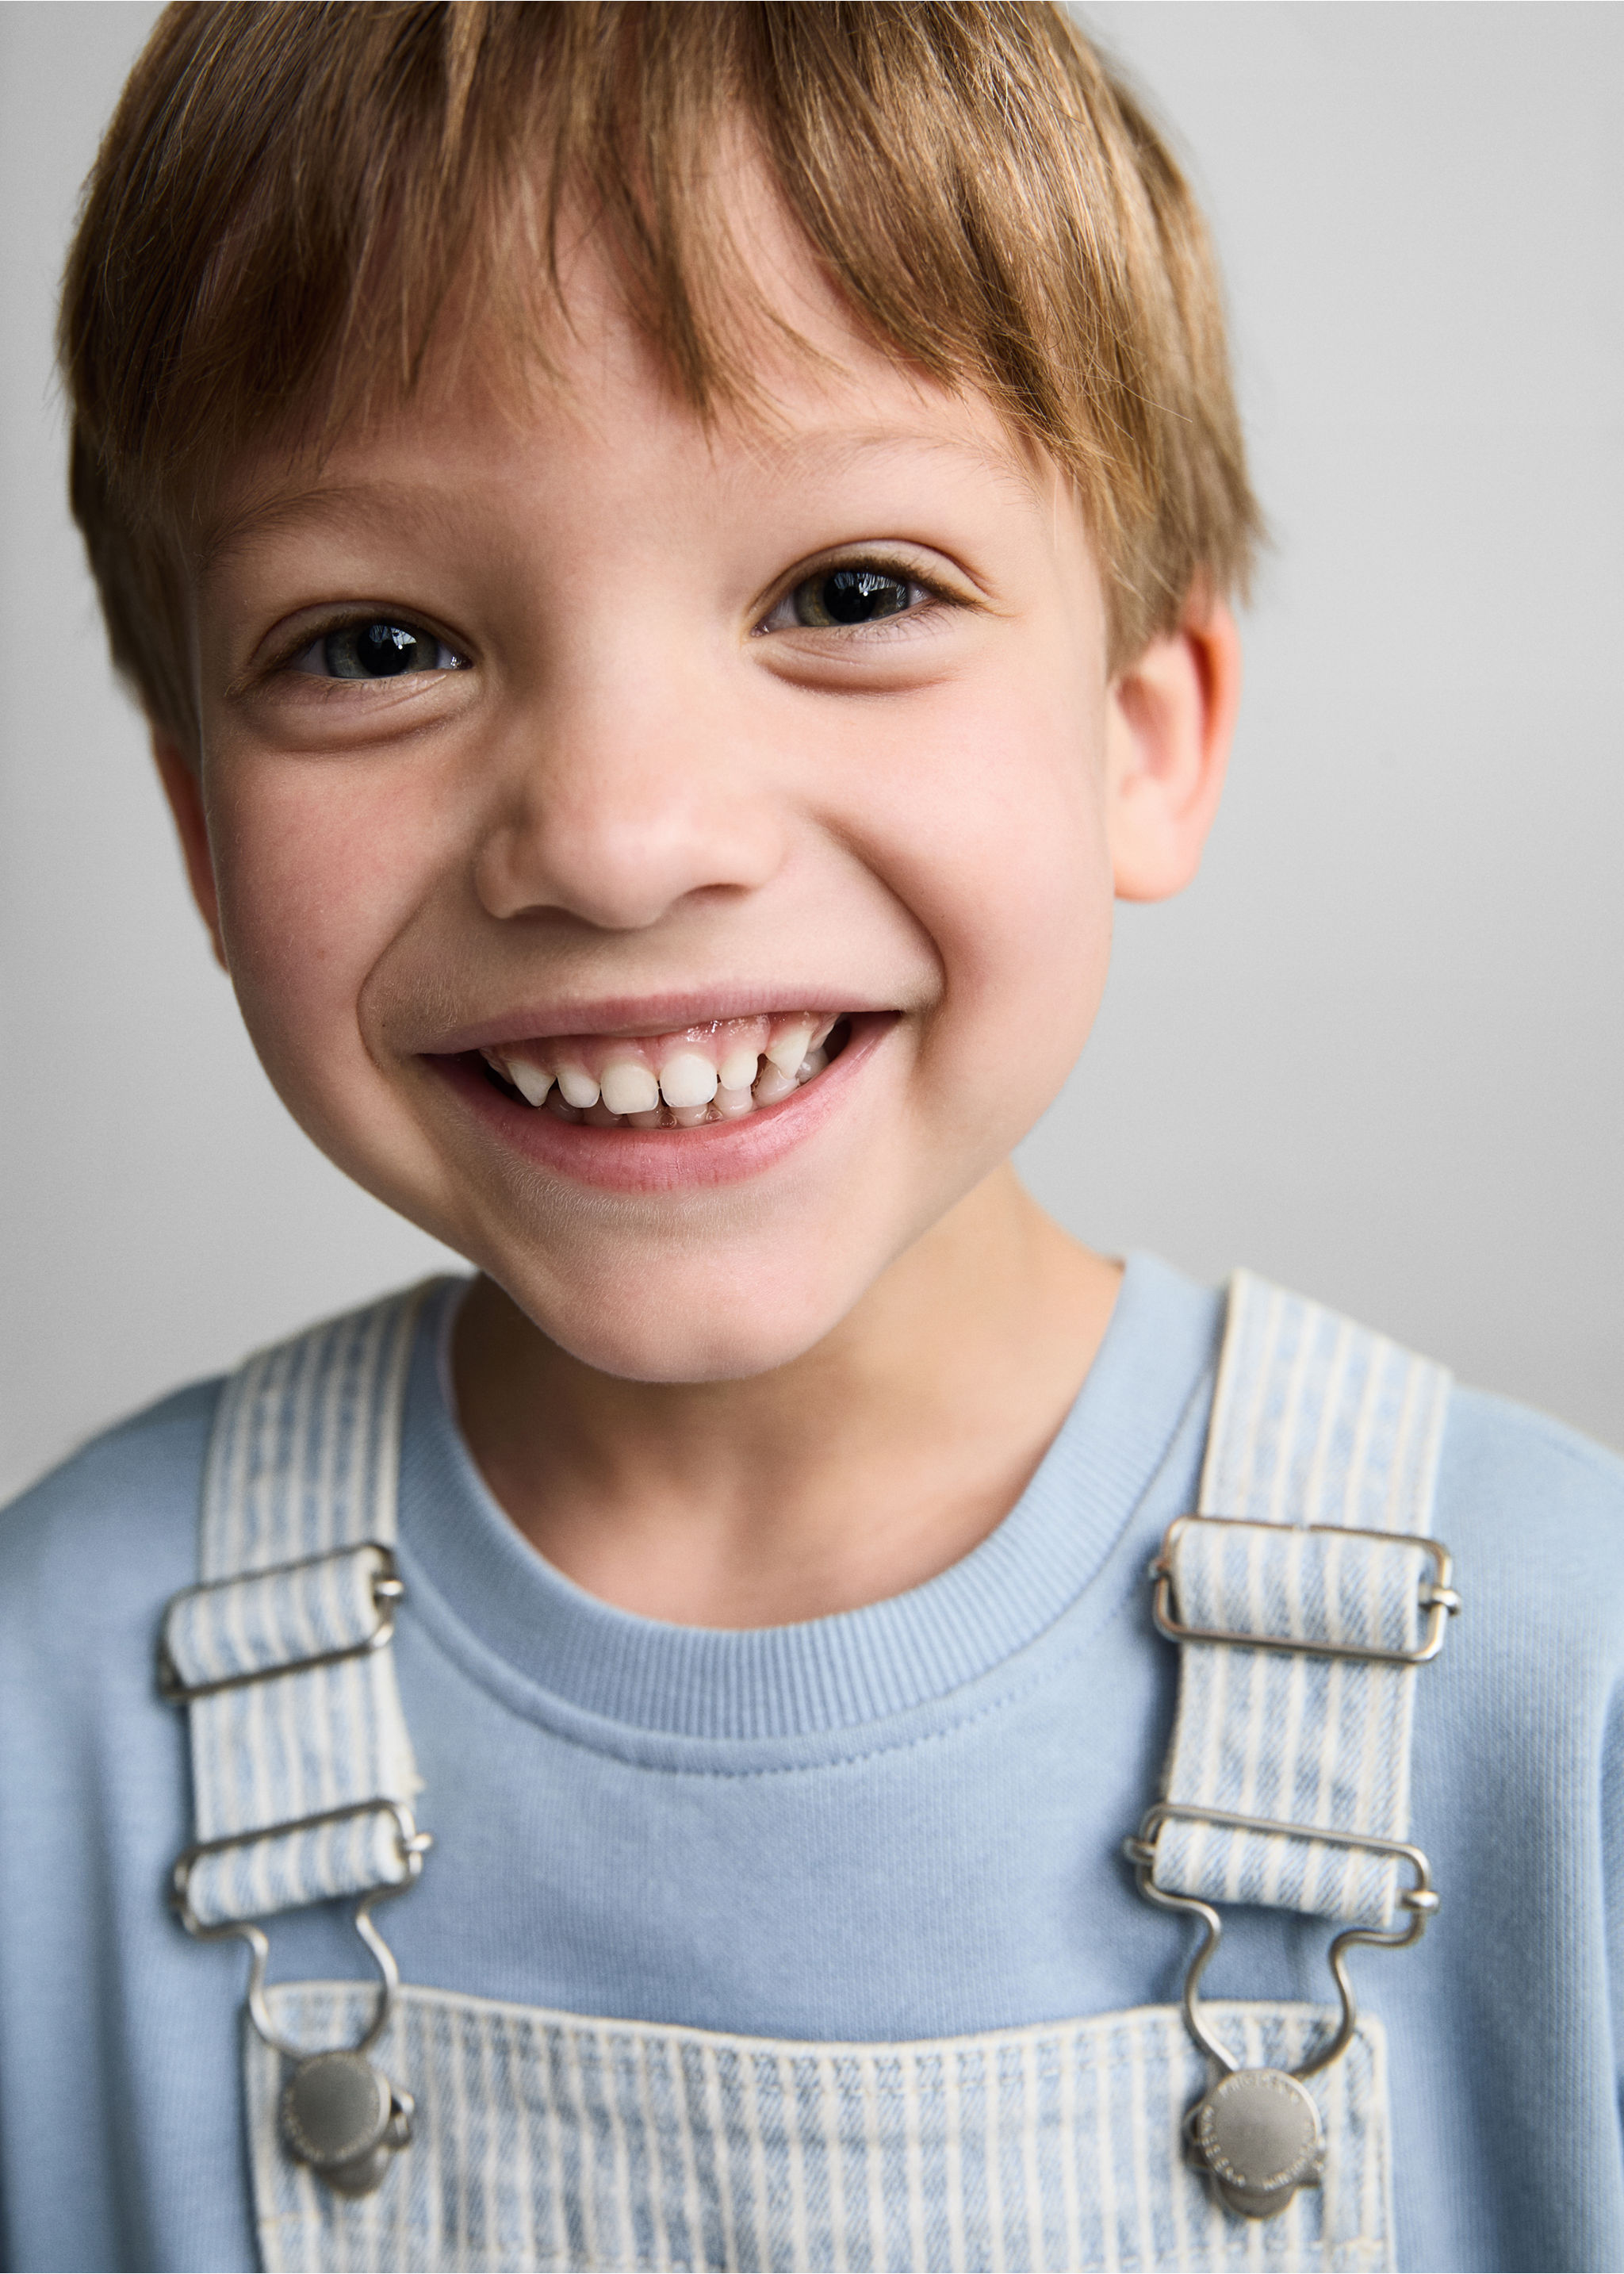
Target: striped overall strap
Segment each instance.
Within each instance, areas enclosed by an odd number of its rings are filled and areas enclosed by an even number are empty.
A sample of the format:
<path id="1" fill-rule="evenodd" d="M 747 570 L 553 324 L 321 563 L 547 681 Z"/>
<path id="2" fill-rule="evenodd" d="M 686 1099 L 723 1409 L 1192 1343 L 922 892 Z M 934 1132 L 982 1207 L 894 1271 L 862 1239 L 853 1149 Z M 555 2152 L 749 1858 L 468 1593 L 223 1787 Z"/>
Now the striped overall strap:
<path id="1" fill-rule="evenodd" d="M 1409 1830 L 1411 1730 L 1417 1668 L 1442 1637 L 1447 1562 L 1427 1544 L 1450 1378 L 1444 1370 L 1317 1306 L 1238 1272 L 1234 1278 L 1197 1516 L 1173 1526 L 1159 1567 L 1158 1622 L 1181 1643 L 1178 1703 L 1151 1882 L 1166 1894 L 1284 1909 L 1371 1928 L 1390 1928 L 1399 1900 L 1401 1860 L 1377 1844 L 1403 1841 Z M 1318 1841 L 1281 1830 L 1227 1826 L 1205 1811 L 1336 1834 Z"/>
<path id="2" fill-rule="evenodd" d="M 211 1927 L 402 1883 L 410 1875 L 411 1807 L 418 1785 L 392 1659 L 397 1476 L 402 1408 L 415 1322 L 425 1289 L 412 1290 L 311 1329 L 248 1360 L 223 1389 L 206 1465 L 201 1516 L 200 1584 L 174 1599 L 166 1611 L 160 1654 L 160 1684 L 188 1707 L 195 1840 L 176 1867 L 176 1898 L 193 1925 Z"/>

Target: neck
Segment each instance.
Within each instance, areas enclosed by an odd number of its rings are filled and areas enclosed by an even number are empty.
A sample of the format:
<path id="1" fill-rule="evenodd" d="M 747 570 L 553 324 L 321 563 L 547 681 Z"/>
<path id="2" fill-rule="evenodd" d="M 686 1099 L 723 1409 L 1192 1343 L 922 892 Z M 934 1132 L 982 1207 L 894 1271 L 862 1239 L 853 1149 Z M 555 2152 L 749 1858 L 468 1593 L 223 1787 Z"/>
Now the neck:
<path id="1" fill-rule="evenodd" d="M 1006 1163 L 891 1266 L 831 1335 L 791 1364 L 740 1381 L 650 1384 L 608 1376 L 580 1363 L 545 1337 L 490 1280 L 477 1281 L 457 1320 L 454 1367 L 460 1414 L 474 1457 L 500 1504 L 537 1549 L 579 1585 L 618 1608 L 677 1623 L 735 1628 L 786 1624 L 860 1607 L 921 1584 L 978 1545 L 1019 1497 L 1068 1411 L 1107 1328 L 1121 1271 L 1070 1239 L 1030 1200 Z"/>

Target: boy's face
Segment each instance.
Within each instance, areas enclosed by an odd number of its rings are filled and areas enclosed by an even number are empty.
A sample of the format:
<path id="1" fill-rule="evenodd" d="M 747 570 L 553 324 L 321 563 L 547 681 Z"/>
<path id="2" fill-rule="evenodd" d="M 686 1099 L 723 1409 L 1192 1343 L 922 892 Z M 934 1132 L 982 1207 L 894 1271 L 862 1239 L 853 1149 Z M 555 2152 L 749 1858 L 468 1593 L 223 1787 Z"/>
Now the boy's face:
<path id="1" fill-rule="evenodd" d="M 1106 973 L 1116 841 L 1132 832 L 1133 710 L 1108 682 L 1102 587 L 1078 510 L 1056 475 L 1013 444 L 988 406 L 919 384 L 855 335 L 793 245 L 779 245 L 780 302 L 831 365 L 764 349 L 759 370 L 775 417 L 707 427 L 678 403 L 590 258 L 572 277 L 561 388 L 517 412 L 485 388 L 472 352 L 459 380 L 302 471 L 249 466 L 197 591 L 203 768 L 216 930 L 254 1040 L 278 1091 L 316 1141 L 358 1182 L 481 1266 L 557 1342 L 597 1367 L 643 1379 L 689 1380 L 748 1374 L 793 1358 L 831 1331 L 888 1266 L 996 1168 L 1056 1095 L 1090 1028 Z M 640 1096 L 676 1060 L 667 1088 L 697 1098 L 713 1065 L 734 1075 L 712 1103 L 604 1126 L 609 1103 Z M 798 1088 L 796 1029 L 834 1020 L 836 1056 Z M 540 1107 L 486 1071 L 483 1050 L 530 1082 L 556 1077 Z M 578 1098 L 602 1085 L 595 1113 L 559 1113 L 560 1076 Z"/>

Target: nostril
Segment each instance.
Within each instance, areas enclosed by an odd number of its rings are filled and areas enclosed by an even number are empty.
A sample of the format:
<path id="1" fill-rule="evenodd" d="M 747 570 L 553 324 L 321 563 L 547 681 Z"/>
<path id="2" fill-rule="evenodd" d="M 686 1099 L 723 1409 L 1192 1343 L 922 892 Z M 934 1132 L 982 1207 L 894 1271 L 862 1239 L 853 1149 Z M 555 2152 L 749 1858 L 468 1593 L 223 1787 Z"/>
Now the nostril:
<path id="1" fill-rule="evenodd" d="M 678 748 L 682 738 L 668 734 L 658 740 L 658 763 L 616 761 L 613 745 L 598 742 L 575 763 L 567 752 L 514 787 L 510 802 L 490 815 L 474 860 L 473 885 L 482 907 L 500 920 L 552 909 L 608 932 L 649 930 L 680 903 L 708 894 L 747 894 L 768 883 L 781 865 L 786 847 L 783 826 L 769 802 L 741 792 L 718 770 L 714 754 Z"/>

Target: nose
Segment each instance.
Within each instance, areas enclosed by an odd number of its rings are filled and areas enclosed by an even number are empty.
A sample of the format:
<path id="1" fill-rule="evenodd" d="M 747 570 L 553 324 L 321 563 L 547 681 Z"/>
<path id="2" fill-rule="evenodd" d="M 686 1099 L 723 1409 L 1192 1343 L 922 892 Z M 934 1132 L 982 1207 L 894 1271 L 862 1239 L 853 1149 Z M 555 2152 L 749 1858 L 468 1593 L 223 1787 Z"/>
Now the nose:
<path id="1" fill-rule="evenodd" d="M 694 894 L 759 888 L 774 875 L 785 856 L 784 824 L 763 767 L 751 759 L 750 739 L 723 694 L 693 668 L 645 653 L 635 659 L 584 658 L 566 675 L 554 674 L 511 726 L 475 862 L 475 888 L 485 910 L 501 919 L 546 910 L 562 911 L 601 930 L 648 929 Z"/>

